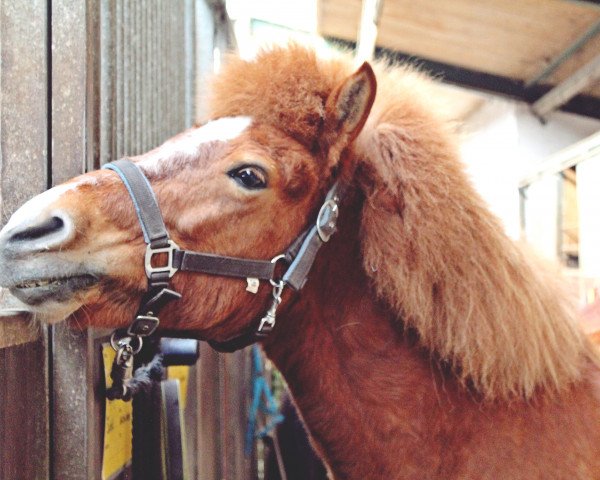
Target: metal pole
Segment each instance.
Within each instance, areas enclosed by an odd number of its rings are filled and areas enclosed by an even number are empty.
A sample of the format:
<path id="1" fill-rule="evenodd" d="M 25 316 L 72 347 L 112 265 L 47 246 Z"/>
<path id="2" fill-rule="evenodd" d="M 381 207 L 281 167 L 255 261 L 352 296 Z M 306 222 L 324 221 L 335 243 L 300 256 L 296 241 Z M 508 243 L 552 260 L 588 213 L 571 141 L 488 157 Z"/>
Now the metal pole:
<path id="1" fill-rule="evenodd" d="M 372 60 L 374 54 L 378 32 L 378 27 L 381 15 L 383 4 L 383 0 L 363 0 L 360 25 L 355 58 L 355 62 L 356 66 L 360 66 L 363 62 Z"/>

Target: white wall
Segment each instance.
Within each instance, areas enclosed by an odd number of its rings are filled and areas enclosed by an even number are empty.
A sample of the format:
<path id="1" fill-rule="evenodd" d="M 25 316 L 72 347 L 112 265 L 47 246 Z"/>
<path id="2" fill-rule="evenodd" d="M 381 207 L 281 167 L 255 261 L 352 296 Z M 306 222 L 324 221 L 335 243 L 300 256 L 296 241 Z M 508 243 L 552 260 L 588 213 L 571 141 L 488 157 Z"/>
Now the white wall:
<path id="1" fill-rule="evenodd" d="M 517 107 L 517 120 L 519 128 L 519 150 L 523 159 L 525 168 L 531 168 L 547 157 L 595 133 L 600 131 L 600 120 L 593 119 L 563 112 L 554 112 L 550 115 L 547 123 L 543 124 L 535 116 L 531 114 L 527 106 L 520 103 Z"/>
<path id="2" fill-rule="evenodd" d="M 580 233 L 579 238 L 579 261 L 582 274 L 587 277 L 600 278 L 600 153 L 594 157 L 583 161 L 577 165 L 577 185 Z"/>
<path id="3" fill-rule="evenodd" d="M 497 97 L 488 96 L 485 104 L 465 121 L 462 129 L 464 136 L 462 144 L 462 155 L 475 184 L 492 209 L 503 221 L 508 234 L 514 238 L 518 238 L 520 234 L 520 222 L 518 185 L 520 180 L 550 155 L 600 130 L 600 121 L 562 112 L 553 112 L 544 125 L 531 113 L 526 104 Z M 556 196 L 552 186 L 546 182 L 545 186 L 535 187 L 530 191 L 533 196 L 542 195 L 539 200 L 535 199 L 535 213 L 532 206 L 527 213 L 527 218 L 531 232 L 540 232 L 547 227 L 547 223 L 555 220 L 556 213 L 551 205 L 552 198 Z M 550 254 L 550 238 L 535 234 L 539 242 L 539 248 L 543 253 Z M 543 195 L 547 196 L 545 203 L 543 199 Z"/>
<path id="4" fill-rule="evenodd" d="M 520 160 L 517 154 L 517 147 L 519 140 L 519 133 L 514 104 L 501 100 L 491 98 L 474 114 L 470 118 L 463 128 L 466 132 L 461 145 L 462 156 L 477 188 L 488 203 L 493 212 L 502 219 L 509 234 L 514 237 L 519 237 L 519 207 L 518 184 L 519 177 L 516 172 L 520 169 Z"/>

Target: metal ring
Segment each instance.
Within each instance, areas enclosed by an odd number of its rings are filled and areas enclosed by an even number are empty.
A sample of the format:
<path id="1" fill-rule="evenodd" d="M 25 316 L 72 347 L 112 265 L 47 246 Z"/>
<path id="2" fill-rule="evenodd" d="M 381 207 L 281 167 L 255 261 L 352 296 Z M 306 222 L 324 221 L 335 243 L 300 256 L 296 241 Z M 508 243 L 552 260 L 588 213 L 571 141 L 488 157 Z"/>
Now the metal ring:
<path id="1" fill-rule="evenodd" d="M 270 262 L 273 263 L 277 263 L 278 261 L 286 258 L 286 255 L 284 254 L 280 254 L 272 258 Z"/>
<path id="2" fill-rule="evenodd" d="M 285 284 L 283 280 L 279 280 L 278 282 L 271 281 L 271 282 L 273 286 L 273 290 L 272 294 L 274 299 L 275 300 L 279 303 L 281 303 L 281 295 L 283 290 L 285 286 Z"/>
<path id="3" fill-rule="evenodd" d="M 117 331 L 115 331 L 111 334 L 110 341 L 111 346 L 116 352 L 124 346 L 118 344 L 122 341 L 127 339 L 129 340 L 125 343 L 131 346 L 132 350 L 132 355 L 135 355 L 141 351 L 143 344 L 143 339 L 138 336 L 131 336 L 127 335 L 120 337 L 117 341 Z M 132 343 L 135 339 L 139 342 L 136 348 L 133 348 Z"/>
<path id="4" fill-rule="evenodd" d="M 275 264 L 276 263 L 280 260 L 284 260 L 287 258 L 285 254 L 279 254 L 271 259 L 271 263 Z M 274 287 L 279 287 L 284 282 L 281 280 L 276 281 L 273 279 L 269 279 L 270 284 Z"/>

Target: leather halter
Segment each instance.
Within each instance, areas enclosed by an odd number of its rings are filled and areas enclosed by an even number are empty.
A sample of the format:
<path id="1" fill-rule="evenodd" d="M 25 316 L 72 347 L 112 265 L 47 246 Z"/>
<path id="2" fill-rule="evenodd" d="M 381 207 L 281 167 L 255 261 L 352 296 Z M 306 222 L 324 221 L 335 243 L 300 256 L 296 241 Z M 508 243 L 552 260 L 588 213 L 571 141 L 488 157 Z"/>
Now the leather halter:
<path id="1" fill-rule="evenodd" d="M 275 325 L 275 315 L 285 285 L 297 291 L 303 287 L 320 247 L 327 242 L 336 229 L 340 199 L 343 193 L 341 186 L 337 181 L 327 194 L 314 224 L 301 234 L 296 239 L 286 251 L 270 260 L 255 260 L 182 250 L 169 236 L 155 196 L 148 179 L 137 165 L 128 159 L 124 158 L 105 165 L 103 168 L 115 171 L 126 186 L 135 208 L 147 247 L 145 257 L 145 270 L 148 281 L 148 289 L 142 300 L 136 316 L 125 333 L 117 331 L 112 335 L 137 344 L 135 351 L 142 347 L 142 338 L 153 334 L 159 326 L 158 311 L 168 302 L 181 298 L 181 294 L 169 288 L 169 280 L 178 270 L 247 279 L 249 287 L 253 285 L 256 289 L 260 280 L 269 281 L 273 287 L 273 298 L 271 306 L 259 323 L 243 334 L 223 342 L 208 341 L 216 351 L 231 352 L 243 348 L 267 336 Z M 160 266 L 152 266 L 153 256 L 167 253 L 167 263 Z M 280 261 L 288 266 L 280 279 L 275 279 L 275 270 Z"/>

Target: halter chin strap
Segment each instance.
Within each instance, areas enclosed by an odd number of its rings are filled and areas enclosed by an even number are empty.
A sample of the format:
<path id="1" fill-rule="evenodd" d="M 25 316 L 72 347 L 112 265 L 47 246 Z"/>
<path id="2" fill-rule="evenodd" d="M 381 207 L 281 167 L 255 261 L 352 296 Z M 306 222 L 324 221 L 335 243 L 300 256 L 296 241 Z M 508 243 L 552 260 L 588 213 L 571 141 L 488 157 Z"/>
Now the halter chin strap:
<path id="1" fill-rule="evenodd" d="M 249 291 L 256 293 L 260 279 L 269 281 L 273 287 L 272 303 L 265 316 L 250 331 L 224 342 L 210 341 L 211 346 L 218 351 L 231 352 L 245 347 L 267 336 L 274 327 L 277 307 L 281 302 L 281 294 L 286 285 L 297 291 L 303 287 L 320 247 L 329 240 L 336 228 L 339 211 L 339 204 L 343 191 L 337 182 L 329 191 L 313 226 L 298 237 L 286 251 L 270 260 L 255 260 L 182 250 L 170 237 L 162 217 L 156 198 L 148 180 L 139 167 L 128 159 L 121 159 L 103 166 L 117 173 L 125 185 L 133 202 L 147 246 L 145 257 L 145 269 L 148 280 L 148 290 L 142 300 L 135 318 L 125 333 L 117 330 L 113 335 L 128 339 L 126 343 L 136 340 L 141 348 L 142 338 L 154 333 L 159 325 L 158 311 L 168 302 L 181 298 L 180 294 L 169 288 L 169 280 L 178 270 L 247 279 Z M 280 260 L 288 265 L 281 279 L 275 279 L 275 270 Z M 153 266 L 153 257 L 159 254 L 166 254 L 167 262 L 159 266 Z"/>

